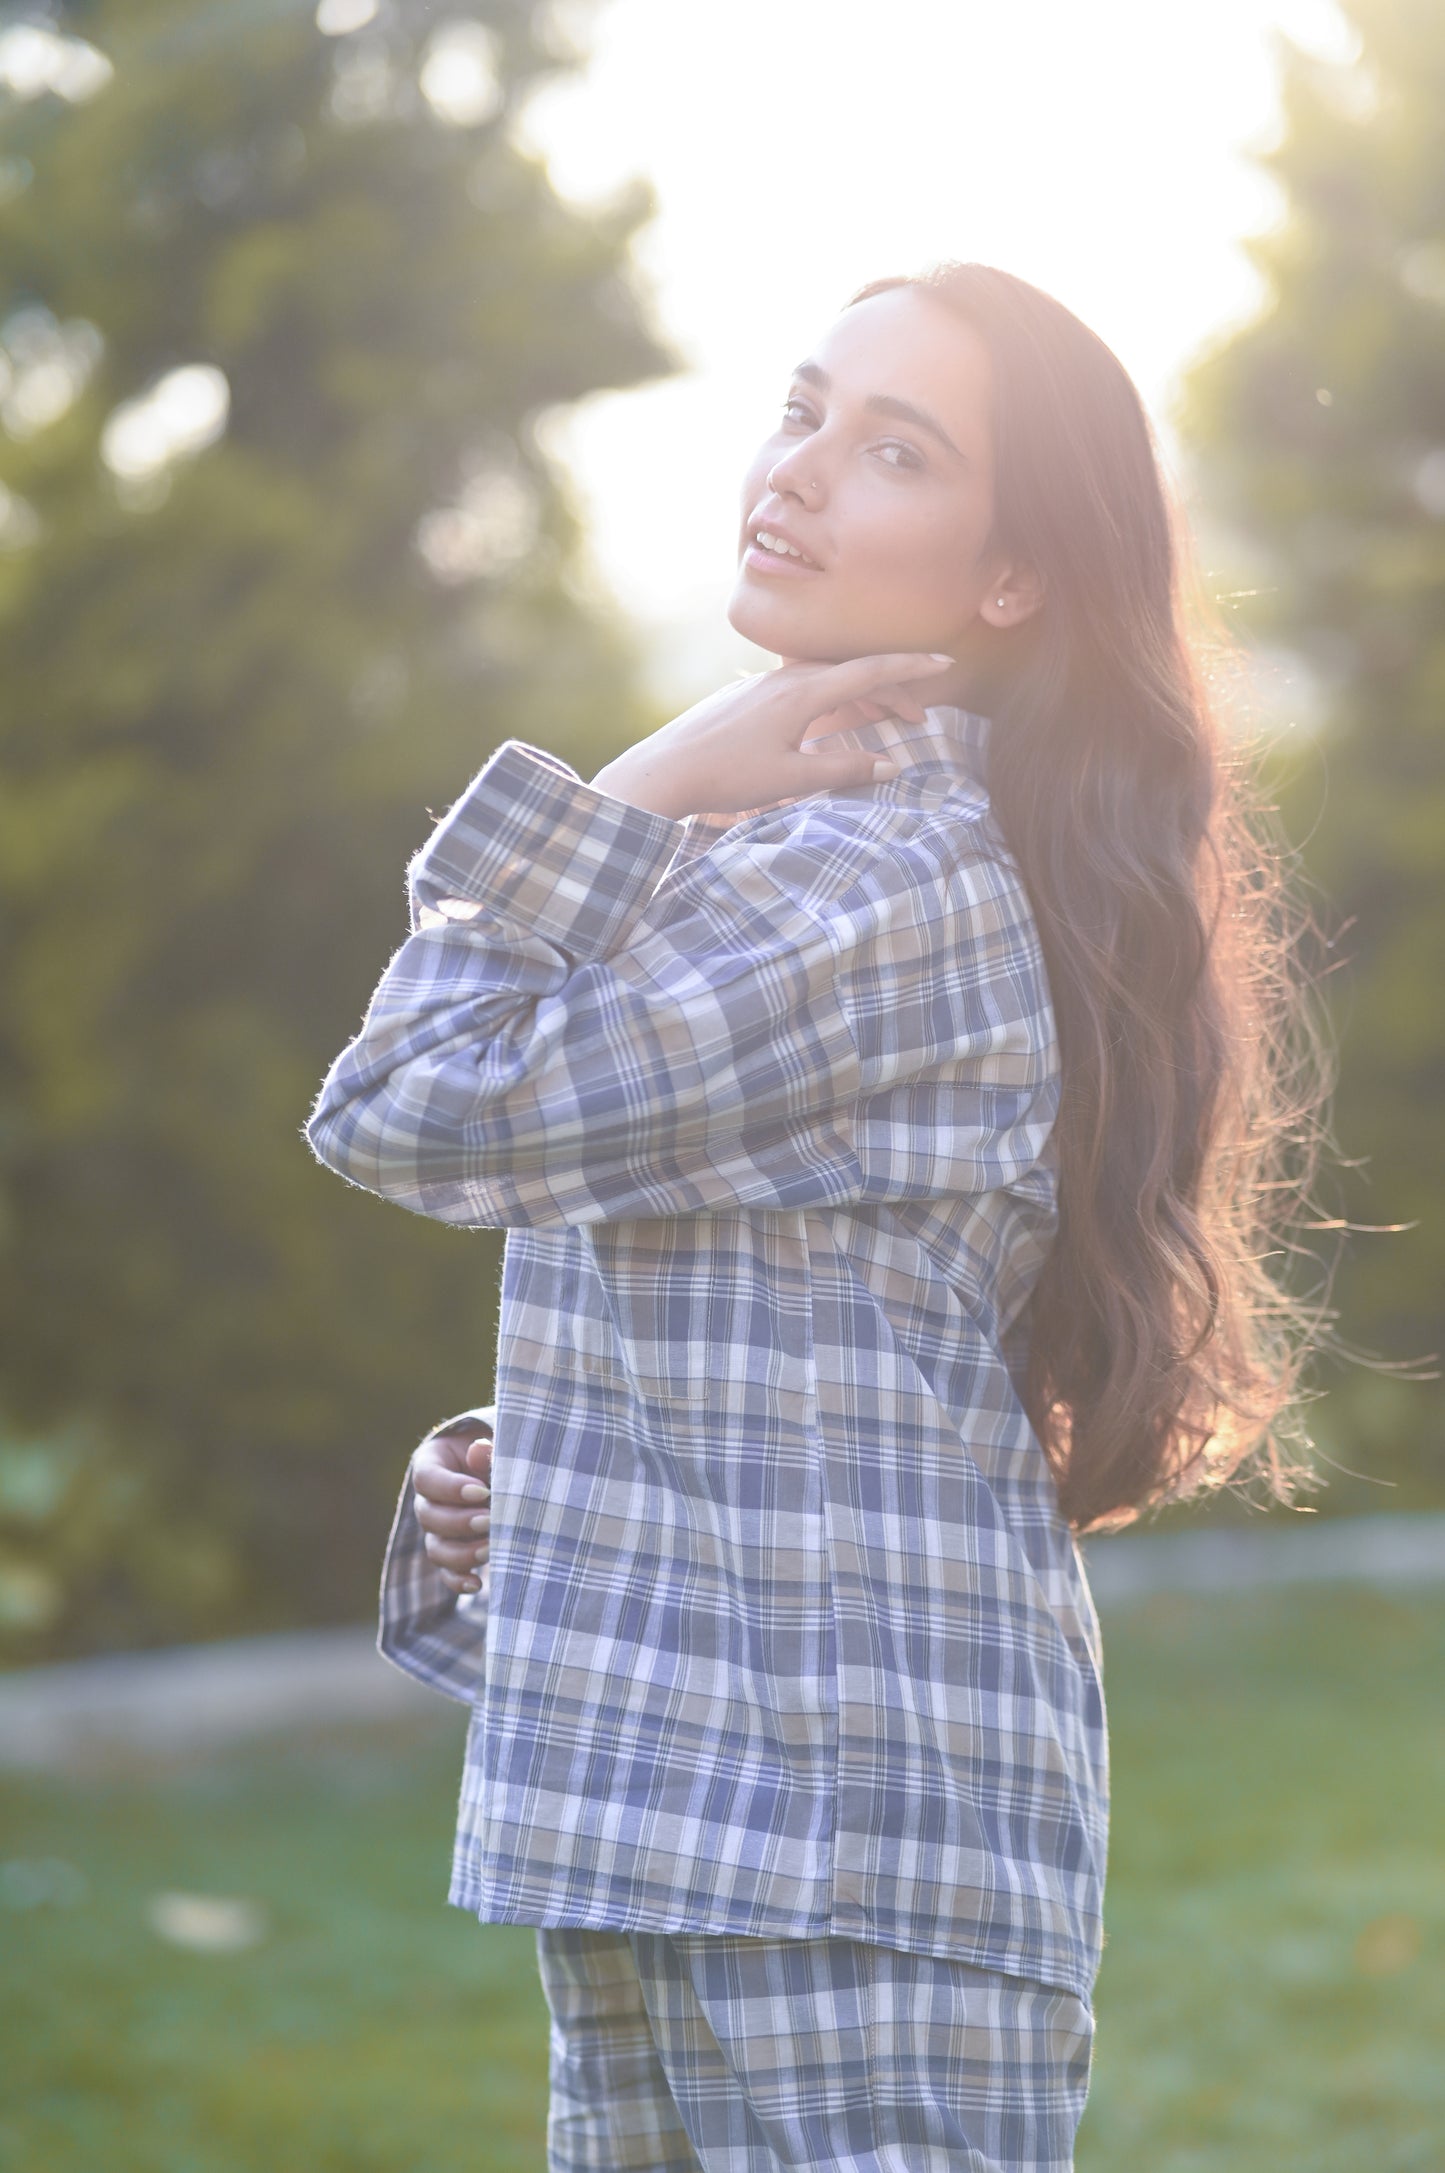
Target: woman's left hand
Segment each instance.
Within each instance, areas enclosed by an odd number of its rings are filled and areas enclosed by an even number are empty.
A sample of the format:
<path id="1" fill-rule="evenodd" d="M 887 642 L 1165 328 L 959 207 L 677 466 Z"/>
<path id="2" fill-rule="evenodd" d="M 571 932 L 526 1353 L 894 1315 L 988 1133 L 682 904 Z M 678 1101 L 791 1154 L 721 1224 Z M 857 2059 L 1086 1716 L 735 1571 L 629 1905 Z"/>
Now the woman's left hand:
<path id="1" fill-rule="evenodd" d="M 864 749 L 829 749 L 831 733 L 815 734 L 820 723 L 842 732 L 889 713 L 920 722 L 925 710 L 915 683 L 942 676 L 954 660 L 940 655 L 908 653 L 856 658 L 838 664 L 788 663 L 732 683 L 702 700 L 605 767 L 591 780 L 598 790 L 674 819 L 695 813 L 739 812 L 819 791 L 866 784 L 896 773 L 896 765 Z"/>
<path id="2" fill-rule="evenodd" d="M 480 1421 L 461 1429 L 430 1433 L 414 1453 L 410 1470 L 416 1519 L 424 1531 L 424 1551 L 444 1583 L 455 1593 L 474 1593 L 480 1589 L 480 1573 L 489 1553 L 492 1442 L 490 1428 Z"/>

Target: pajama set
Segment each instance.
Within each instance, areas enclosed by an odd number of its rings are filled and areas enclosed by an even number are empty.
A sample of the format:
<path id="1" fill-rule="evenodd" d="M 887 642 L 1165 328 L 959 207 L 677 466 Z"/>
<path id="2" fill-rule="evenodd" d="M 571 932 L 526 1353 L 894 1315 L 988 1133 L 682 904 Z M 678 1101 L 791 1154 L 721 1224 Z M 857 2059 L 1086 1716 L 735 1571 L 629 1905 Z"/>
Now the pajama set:
<path id="1" fill-rule="evenodd" d="M 552 2173 L 848 2167 L 875 2173 L 1065 2173 L 1087 2082 L 1107 1836 L 1107 1756 L 1098 1627 L 1079 1554 L 1020 1398 L 1025 1306 L 1055 1230 L 1058 1053 L 1038 932 L 986 796 L 987 719 L 943 706 L 849 735 L 894 757 L 895 780 L 680 822 L 606 796 L 549 753 L 507 741 L 439 824 L 410 868 L 411 928 L 323 1087 L 307 1133 L 318 1158 L 350 1180 L 433 1219 L 507 1229 L 496 1384 L 490 1561 L 479 1594 L 455 1597 L 430 1566 L 406 1487 L 383 1570 L 381 1650 L 471 1709 L 450 1899 L 486 1920 L 534 1924 L 552 2018 Z"/>

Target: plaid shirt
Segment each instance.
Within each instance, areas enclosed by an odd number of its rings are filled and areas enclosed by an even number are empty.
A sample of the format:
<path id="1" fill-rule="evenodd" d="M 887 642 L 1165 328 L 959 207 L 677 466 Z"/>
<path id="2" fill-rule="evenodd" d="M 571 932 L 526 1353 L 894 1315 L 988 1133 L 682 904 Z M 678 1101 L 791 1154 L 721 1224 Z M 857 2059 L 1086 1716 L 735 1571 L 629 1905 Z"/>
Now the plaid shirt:
<path id="1" fill-rule="evenodd" d="M 958 1957 L 1089 1996 L 1098 1960 L 1107 1821 L 1107 1760 L 1097 1621 L 1077 1549 L 1017 1391 L 1020 1316 L 1055 1229 L 1056 1040 L 1036 928 L 983 787 L 986 720 L 938 707 L 920 729 L 892 719 L 859 735 L 901 764 L 898 779 L 680 823 L 598 792 L 558 759 L 512 740 L 493 755 L 411 865 L 412 927 L 323 1087 L 307 1136 L 328 1167 L 411 1210 L 462 1226 L 506 1226 L 488 1577 L 480 1596 L 454 1599 L 430 1567 L 404 1490 L 384 1571 L 382 1651 L 425 1681 L 472 1704 L 451 1899 L 496 1922 L 858 1939 Z"/>

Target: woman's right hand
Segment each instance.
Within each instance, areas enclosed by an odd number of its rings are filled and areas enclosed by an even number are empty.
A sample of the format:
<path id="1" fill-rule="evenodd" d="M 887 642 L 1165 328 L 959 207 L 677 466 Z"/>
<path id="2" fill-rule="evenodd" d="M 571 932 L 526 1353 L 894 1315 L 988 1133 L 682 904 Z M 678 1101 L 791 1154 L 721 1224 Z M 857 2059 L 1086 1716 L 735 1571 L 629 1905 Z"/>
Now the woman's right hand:
<path id="1" fill-rule="evenodd" d="M 925 681 L 939 682 L 955 663 L 951 656 L 910 652 L 856 657 L 839 663 L 787 662 L 734 681 L 700 701 L 603 767 L 591 781 L 595 788 L 638 807 L 678 819 L 696 813 L 742 812 L 828 789 L 845 789 L 897 774 L 896 763 L 867 749 L 830 747 L 830 739 L 890 712 L 918 724 L 926 715 Z M 821 736 L 808 736 L 822 722 L 834 728 Z"/>
<path id="2" fill-rule="evenodd" d="M 425 1552 L 444 1582 L 454 1593 L 476 1593 L 480 1588 L 480 1571 L 488 1556 L 492 1439 L 490 1433 L 474 1425 L 467 1430 L 430 1434 L 412 1455 L 411 1471 L 415 1513 L 425 1535 Z"/>

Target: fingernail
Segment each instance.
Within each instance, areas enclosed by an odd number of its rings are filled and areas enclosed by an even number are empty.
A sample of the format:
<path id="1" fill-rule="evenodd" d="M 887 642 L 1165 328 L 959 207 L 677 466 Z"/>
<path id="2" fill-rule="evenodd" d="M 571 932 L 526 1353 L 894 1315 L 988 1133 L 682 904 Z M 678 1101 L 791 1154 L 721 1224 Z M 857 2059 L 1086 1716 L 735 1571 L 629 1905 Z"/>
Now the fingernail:
<path id="1" fill-rule="evenodd" d="M 933 662 L 943 664 L 949 664 L 955 661 L 955 657 L 942 653 L 932 652 L 928 654 Z"/>
<path id="2" fill-rule="evenodd" d="M 473 1516 L 469 1521 L 469 1529 L 475 1532 L 482 1532 L 489 1531 L 490 1522 L 489 1515 L 483 1515 Z"/>
<path id="3" fill-rule="evenodd" d="M 460 1497 L 463 1502 L 490 1502 L 490 1491 L 488 1487 L 477 1483 L 469 1483 L 462 1487 Z"/>
<path id="4" fill-rule="evenodd" d="M 897 766 L 889 760 L 878 760 L 873 763 L 872 772 L 874 780 L 881 780 L 894 777 L 898 774 Z"/>

